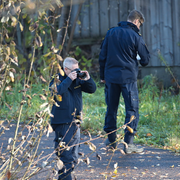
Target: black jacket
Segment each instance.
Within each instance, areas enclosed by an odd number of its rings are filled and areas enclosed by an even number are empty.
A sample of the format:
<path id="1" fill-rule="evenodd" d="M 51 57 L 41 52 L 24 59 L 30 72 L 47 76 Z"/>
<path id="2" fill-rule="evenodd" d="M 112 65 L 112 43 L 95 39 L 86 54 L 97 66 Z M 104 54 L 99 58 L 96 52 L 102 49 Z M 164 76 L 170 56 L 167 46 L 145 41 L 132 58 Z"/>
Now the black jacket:
<path id="1" fill-rule="evenodd" d="M 125 22 L 122 22 L 118 23 L 118 27 L 113 28 L 108 31 L 104 40 L 101 47 L 101 51 L 99 56 L 100 72 L 100 77 L 102 80 L 106 80 L 107 82 L 119 84 L 129 83 L 137 81 L 138 69 L 138 60 L 136 59 L 137 53 L 138 53 L 141 59 L 140 61 L 139 61 L 142 66 L 144 66 L 148 65 L 150 57 L 149 52 L 147 48 L 143 39 L 139 33 L 139 28 L 138 30 L 137 26 L 132 23 L 124 21 Z"/>
<path id="2" fill-rule="evenodd" d="M 51 124 L 61 124 L 68 123 L 72 122 L 73 119 L 80 119 L 81 115 L 82 107 L 82 91 L 86 92 L 87 93 L 94 93 L 96 89 L 96 85 L 92 78 L 91 78 L 88 80 L 87 81 L 81 80 L 78 78 L 73 81 L 68 77 L 66 75 L 64 76 L 60 76 L 62 75 L 58 74 L 60 82 L 59 86 L 58 84 L 57 87 L 57 95 L 60 95 L 61 98 L 56 98 L 56 94 L 54 97 L 55 102 L 56 101 L 59 106 L 53 105 L 51 113 L 55 117 L 51 117 Z M 50 83 L 49 88 L 54 82 L 54 78 Z"/>

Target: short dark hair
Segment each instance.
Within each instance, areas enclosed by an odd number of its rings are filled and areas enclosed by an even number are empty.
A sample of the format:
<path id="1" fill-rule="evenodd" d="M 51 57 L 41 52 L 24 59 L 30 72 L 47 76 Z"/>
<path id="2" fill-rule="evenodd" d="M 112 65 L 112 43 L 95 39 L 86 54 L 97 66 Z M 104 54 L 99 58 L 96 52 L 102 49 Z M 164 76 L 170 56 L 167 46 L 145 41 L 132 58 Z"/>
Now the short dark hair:
<path id="1" fill-rule="evenodd" d="M 132 22 L 137 19 L 139 19 L 141 23 L 144 23 L 145 19 L 144 16 L 140 11 L 136 10 L 132 10 L 129 14 L 127 19 Z"/>

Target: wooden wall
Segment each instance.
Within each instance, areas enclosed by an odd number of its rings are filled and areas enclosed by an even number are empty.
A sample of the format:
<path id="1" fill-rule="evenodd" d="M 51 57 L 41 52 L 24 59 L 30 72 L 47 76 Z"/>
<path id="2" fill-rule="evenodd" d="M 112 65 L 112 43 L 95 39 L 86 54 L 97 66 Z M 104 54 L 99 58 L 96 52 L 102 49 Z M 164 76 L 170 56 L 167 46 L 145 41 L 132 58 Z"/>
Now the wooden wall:
<path id="1" fill-rule="evenodd" d="M 165 65 L 158 59 L 158 52 L 160 52 L 170 67 L 171 66 L 180 66 L 180 0 L 86 0 L 82 7 L 76 26 L 73 41 L 83 41 L 89 43 L 89 39 L 94 39 L 93 44 L 97 40 L 103 38 L 109 28 L 116 26 L 119 21 L 125 21 L 130 11 L 134 9 L 140 10 L 144 15 L 146 20 L 141 30 L 141 33 L 150 51 L 151 55 L 151 61 L 149 66 L 154 66 L 159 67 Z M 79 4 L 75 3 L 72 9 L 70 24 L 73 24 L 76 15 L 78 10 Z"/>

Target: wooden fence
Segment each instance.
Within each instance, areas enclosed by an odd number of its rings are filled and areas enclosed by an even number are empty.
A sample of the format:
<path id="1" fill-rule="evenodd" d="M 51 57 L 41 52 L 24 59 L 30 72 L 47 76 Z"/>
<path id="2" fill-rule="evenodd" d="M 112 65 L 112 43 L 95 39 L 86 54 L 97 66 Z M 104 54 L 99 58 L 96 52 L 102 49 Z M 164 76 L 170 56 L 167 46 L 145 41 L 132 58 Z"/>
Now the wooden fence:
<path id="1" fill-rule="evenodd" d="M 141 33 L 151 53 L 151 61 L 149 65 L 155 67 L 164 66 L 164 63 L 161 62 L 158 57 L 159 52 L 165 60 L 169 66 L 180 66 L 180 4 L 180 0 L 86 0 L 81 9 L 76 25 L 74 33 L 73 40 L 78 42 L 82 41 L 85 45 L 91 42 L 96 43 L 98 39 L 102 39 L 105 35 L 108 29 L 112 27 L 117 26 L 118 21 L 126 21 L 128 15 L 131 10 L 135 9 L 139 10 L 144 14 L 145 18 L 145 22 L 141 30 Z M 78 2 L 73 5 L 70 22 L 71 26 L 75 19 L 79 6 Z"/>

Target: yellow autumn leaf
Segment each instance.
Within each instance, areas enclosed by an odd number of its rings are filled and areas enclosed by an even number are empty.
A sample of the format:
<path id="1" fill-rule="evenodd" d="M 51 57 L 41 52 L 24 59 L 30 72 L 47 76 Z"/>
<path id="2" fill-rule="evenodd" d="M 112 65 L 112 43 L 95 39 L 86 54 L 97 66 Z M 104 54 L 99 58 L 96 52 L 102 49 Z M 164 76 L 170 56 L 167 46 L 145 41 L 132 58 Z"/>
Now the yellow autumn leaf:
<path id="1" fill-rule="evenodd" d="M 17 23 L 15 22 L 11 22 L 11 26 L 15 27 Z"/>
<path id="2" fill-rule="evenodd" d="M 63 5 L 61 1 L 62 0 L 56 0 L 56 3 L 59 8 L 63 7 Z"/>
<path id="3" fill-rule="evenodd" d="M 113 176 L 111 177 L 114 178 L 117 176 L 115 175 Z"/>
<path id="4" fill-rule="evenodd" d="M 32 99 L 30 95 L 26 95 L 28 99 Z"/>
<path id="5" fill-rule="evenodd" d="M 63 59 L 60 55 L 56 54 L 56 56 L 59 61 L 63 61 Z"/>
<path id="6" fill-rule="evenodd" d="M 11 18 L 12 21 L 11 26 L 15 27 L 17 24 L 17 20 L 13 15 Z"/>
<path id="7" fill-rule="evenodd" d="M 40 94 L 39 96 L 42 100 L 46 100 L 47 99 L 44 95 Z"/>
<path id="8" fill-rule="evenodd" d="M 93 151 L 97 150 L 96 149 L 96 147 L 93 143 L 89 142 L 88 144 L 90 149 Z"/>
<path id="9" fill-rule="evenodd" d="M 43 43 L 42 44 L 41 38 L 38 34 L 37 37 L 35 39 L 36 44 L 38 47 L 42 47 Z"/>
<path id="10" fill-rule="evenodd" d="M 131 133 L 133 133 L 134 132 L 132 128 L 128 126 L 127 125 L 127 130 Z"/>
<path id="11" fill-rule="evenodd" d="M 10 47 L 6 47 L 7 53 L 9 57 L 10 54 Z"/>
<path id="12" fill-rule="evenodd" d="M 117 169 L 115 169 L 113 173 L 116 174 L 117 174 Z"/>
<path id="13" fill-rule="evenodd" d="M 31 25 L 30 24 L 29 29 L 31 32 L 35 31 L 35 29 L 34 25 Z"/>
<path id="14" fill-rule="evenodd" d="M 88 165 L 90 164 L 90 159 L 88 157 L 85 159 L 82 160 Z"/>
<path id="15" fill-rule="evenodd" d="M 1 20 L 1 23 L 4 23 L 9 21 L 9 16 L 3 16 Z"/>
<path id="16" fill-rule="evenodd" d="M 130 123 L 135 119 L 137 118 L 133 115 L 132 115 L 130 119 L 130 122 L 128 123 Z"/>
<path id="17" fill-rule="evenodd" d="M 57 64 L 59 71 L 62 76 L 64 76 L 65 73 L 64 72 L 59 64 Z"/>
<path id="18" fill-rule="evenodd" d="M 147 134 L 145 135 L 149 137 L 153 135 L 151 133 L 147 133 Z"/>
<path id="19" fill-rule="evenodd" d="M 50 55 L 51 55 L 52 52 L 50 52 L 48 53 L 42 56 L 47 57 Z"/>
<path id="20" fill-rule="evenodd" d="M 60 95 L 56 95 L 56 99 L 60 102 L 62 101 L 62 96 Z"/>
<path id="21" fill-rule="evenodd" d="M 24 28 L 23 29 L 23 25 L 19 22 L 19 24 L 21 32 L 22 32 Z"/>
<path id="22" fill-rule="evenodd" d="M 60 50 L 56 48 L 53 48 L 53 52 L 56 53 Z"/>
<path id="23" fill-rule="evenodd" d="M 11 82 L 14 82 L 14 74 L 11 72 L 9 72 L 9 74 Z"/>

